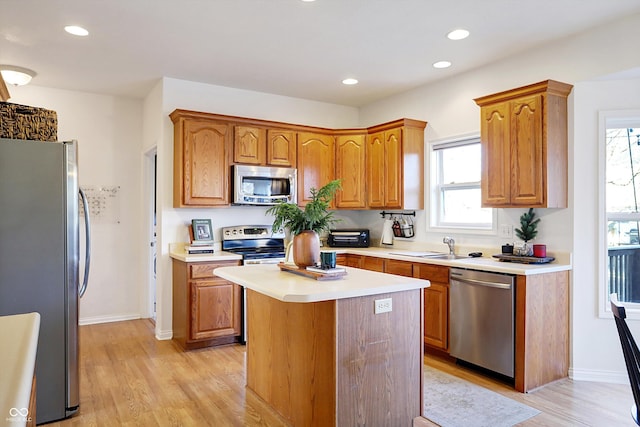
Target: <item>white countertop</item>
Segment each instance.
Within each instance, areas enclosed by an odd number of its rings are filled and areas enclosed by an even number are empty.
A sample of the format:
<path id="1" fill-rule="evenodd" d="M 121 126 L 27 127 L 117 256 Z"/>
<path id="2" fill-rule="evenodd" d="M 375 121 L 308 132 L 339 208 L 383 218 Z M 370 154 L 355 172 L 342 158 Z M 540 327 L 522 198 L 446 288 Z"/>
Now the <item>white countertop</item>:
<path id="1" fill-rule="evenodd" d="M 563 260 L 560 256 L 555 261 L 545 264 L 524 264 L 500 261 L 490 255 L 485 254 L 481 257 L 475 258 L 466 258 L 453 260 L 441 259 L 434 259 L 416 256 L 411 256 L 420 252 L 399 249 L 374 247 L 366 248 L 331 248 L 323 247 L 322 250 L 334 250 L 338 253 L 345 253 L 369 256 L 413 262 L 485 271 L 505 273 L 519 275 L 531 275 L 548 273 L 571 270 L 570 256 Z"/>
<path id="2" fill-rule="evenodd" d="M 17 315 L 0 316 L 0 342 L 2 342 L 3 349 L 0 353 L 0 425 L 7 420 L 7 425 L 16 426 L 25 426 L 29 416 L 28 411 L 32 381 L 34 373 L 40 324 L 40 316 L 37 312 Z"/>
<path id="3" fill-rule="evenodd" d="M 333 251 L 340 253 L 345 253 L 391 259 L 469 269 L 520 275 L 532 275 L 572 270 L 570 255 L 558 255 L 555 261 L 547 264 L 524 264 L 500 261 L 489 254 L 485 254 L 478 258 L 466 258 L 454 260 L 426 258 L 412 255 L 420 252 L 401 249 L 375 247 L 365 248 L 338 248 L 322 247 L 322 250 Z M 240 255 L 222 251 L 217 251 L 212 254 L 199 254 L 189 255 L 184 252 L 184 243 L 170 245 L 170 257 L 185 262 L 210 262 L 243 259 Z"/>
<path id="4" fill-rule="evenodd" d="M 277 265 L 269 264 L 261 265 L 224 267 L 213 270 L 215 274 L 227 280 L 281 301 L 302 303 L 324 301 L 395 292 L 424 288 L 430 286 L 430 281 L 346 267 L 347 275 L 340 279 L 320 281 L 293 273 L 280 270 Z"/>

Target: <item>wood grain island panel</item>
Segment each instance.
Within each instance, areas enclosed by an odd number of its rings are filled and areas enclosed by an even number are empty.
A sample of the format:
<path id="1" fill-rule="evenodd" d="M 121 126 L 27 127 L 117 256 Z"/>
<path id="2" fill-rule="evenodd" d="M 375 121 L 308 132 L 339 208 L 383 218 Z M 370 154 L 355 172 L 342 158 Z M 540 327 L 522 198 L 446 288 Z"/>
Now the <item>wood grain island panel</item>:
<path id="1" fill-rule="evenodd" d="M 273 270 L 269 267 L 244 267 L 226 267 L 216 270 L 217 275 L 247 287 L 247 386 L 294 426 L 412 425 L 415 419 L 421 416 L 423 408 L 423 288 L 430 286 L 428 281 L 367 271 L 347 271 L 353 276 L 328 283 Z M 391 299 L 391 311 L 375 314 L 375 300 Z M 398 280 L 398 292 L 388 288 Z M 369 287 L 351 281 L 367 280 Z M 265 290 L 269 285 L 288 289 Z M 326 297 L 316 300 L 313 290 Z M 355 295 L 352 286 L 360 290 L 361 295 Z M 305 295 L 302 303 L 298 294 Z M 260 283 L 252 278 L 261 277 Z"/>

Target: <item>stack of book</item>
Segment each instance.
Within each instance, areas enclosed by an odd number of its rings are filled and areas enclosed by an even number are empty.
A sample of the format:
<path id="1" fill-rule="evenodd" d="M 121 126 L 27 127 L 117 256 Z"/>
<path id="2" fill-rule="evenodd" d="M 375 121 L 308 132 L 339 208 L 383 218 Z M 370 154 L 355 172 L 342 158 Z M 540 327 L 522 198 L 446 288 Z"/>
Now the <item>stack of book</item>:
<path id="1" fill-rule="evenodd" d="M 185 251 L 189 254 L 214 254 L 214 242 L 212 234 L 212 225 L 210 219 L 193 219 L 191 224 L 189 226 L 189 232 L 191 243 L 190 245 L 185 245 Z"/>
<path id="2" fill-rule="evenodd" d="M 189 254 L 214 254 L 214 249 L 213 240 L 209 243 L 204 243 L 199 241 L 195 241 L 190 244 L 185 245 L 185 251 Z"/>
<path id="3" fill-rule="evenodd" d="M 330 274 L 345 273 L 346 269 L 342 267 L 339 267 L 324 269 L 320 267 L 311 266 L 307 266 L 306 270 L 315 272 L 317 273 Z"/>

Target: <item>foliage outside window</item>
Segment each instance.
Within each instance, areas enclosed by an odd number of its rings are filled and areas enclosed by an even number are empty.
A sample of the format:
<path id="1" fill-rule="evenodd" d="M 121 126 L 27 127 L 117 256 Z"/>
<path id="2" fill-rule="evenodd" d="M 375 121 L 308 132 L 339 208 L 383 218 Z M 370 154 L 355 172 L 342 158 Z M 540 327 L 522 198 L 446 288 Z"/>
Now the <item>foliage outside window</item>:
<path id="1" fill-rule="evenodd" d="M 452 228 L 464 230 L 492 230 L 493 224 L 493 208 L 481 208 L 481 189 L 480 185 L 481 171 L 481 150 L 479 138 L 475 137 L 433 144 L 431 152 L 432 166 L 431 226 L 438 228 Z"/>

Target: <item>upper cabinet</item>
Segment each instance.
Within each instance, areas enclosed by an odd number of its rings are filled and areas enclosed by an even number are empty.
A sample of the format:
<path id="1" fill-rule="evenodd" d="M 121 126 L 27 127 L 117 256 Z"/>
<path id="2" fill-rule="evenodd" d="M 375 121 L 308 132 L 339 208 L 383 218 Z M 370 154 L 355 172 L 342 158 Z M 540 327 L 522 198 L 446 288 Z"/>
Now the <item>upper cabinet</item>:
<path id="1" fill-rule="evenodd" d="M 311 188 L 319 188 L 334 179 L 342 179 L 342 188 L 336 195 L 332 207 L 340 209 L 424 209 L 424 130 L 427 122 L 409 119 L 402 119 L 362 129 L 331 129 L 176 109 L 170 116 L 174 124 L 174 207 L 209 207 L 226 206 L 230 204 L 231 183 L 230 164 L 243 164 L 298 168 L 298 203 L 303 206 L 309 201 Z"/>
<path id="2" fill-rule="evenodd" d="M 228 171 L 229 167 L 228 154 L 229 124 L 212 120 L 197 113 L 176 110 L 170 116 L 174 124 L 174 207 L 201 206 L 215 206 L 228 205 L 230 196 Z"/>
<path id="3" fill-rule="evenodd" d="M 266 130 L 262 128 L 248 126 L 236 125 L 234 129 L 233 156 L 233 163 L 239 163 L 257 165 L 264 165 L 266 157 Z"/>
<path id="4" fill-rule="evenodd" d="M 335 179 L 341 179 L 341 191 L 337 192 L 335 200 L 337 208 L 352 209 L 362 209 L 367 207 L 365 179 L 365 153 L 366 145 L 365 143 L 366 135 L 364 133 L 352 135 L 338 135 L 336 138 L 336 144 Z"/>
<path id="5" fill-rule="evenodd" d="M 297 136 L 298 188 L 298 205 L 304 205 L 311 200 L 311 188 L 319 189 L 329 182 L 335 179 L 335 140 L 333 136 L 324 134 L 305 132 L 300 132 Z"/>
<path id="6" fill-rule="evenodd" d="M 296 133 L 294 130 L 280 129 L 267 129 L 267 144 L 266 148 L 267 164 L 272 166 L 289 167 L 295 168 L 297 163 L 296 156 Z"/>
<path id="7" fill-rule="evenodd" d="M 526 207 L 559 208 L 567 207 L 567 178 L 568 160 L 567 137 L 567 98 L 572 88 L 571 85 L 551 80 L 547 80 L 539 83 L 475 99 L 476 103 L 481 107 L 481 131 L 482 165 L 481 190 L 483 207 Z"/>
<path id="8" fill-rule="evenodd" d="M 234 125 L 233 153 L 233 163 L 241 164 L 260 165 L 291 167 L 296 167 L 296 133 L 294 130 L 278 129 L 273 129 L 261 127 L 242 125 Z"/>
<path id="9" fill-rule="evenodd" d="M 366 149 L 366 177 L 368 208 L 376 208 L 424 209 L 424 130 L 426 122 L 408 119 L 402 119 L 395 121 L 369 128 Z"/>

